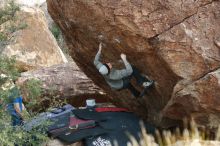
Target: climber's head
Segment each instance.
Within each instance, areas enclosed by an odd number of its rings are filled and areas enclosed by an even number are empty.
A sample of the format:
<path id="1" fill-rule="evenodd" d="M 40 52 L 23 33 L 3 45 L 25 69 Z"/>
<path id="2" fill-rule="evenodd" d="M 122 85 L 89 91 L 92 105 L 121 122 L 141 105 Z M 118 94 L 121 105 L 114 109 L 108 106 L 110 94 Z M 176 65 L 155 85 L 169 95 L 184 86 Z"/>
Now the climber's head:
<path id="1" fill-rule="evenodd" d="M 104 64 L 103 64 L 99 70 L 99 72 L 103 75 L 108 75 L 109 74 L 111 69 L 112 69 L 112 64 L 110 63 L 106 63 Z"/>

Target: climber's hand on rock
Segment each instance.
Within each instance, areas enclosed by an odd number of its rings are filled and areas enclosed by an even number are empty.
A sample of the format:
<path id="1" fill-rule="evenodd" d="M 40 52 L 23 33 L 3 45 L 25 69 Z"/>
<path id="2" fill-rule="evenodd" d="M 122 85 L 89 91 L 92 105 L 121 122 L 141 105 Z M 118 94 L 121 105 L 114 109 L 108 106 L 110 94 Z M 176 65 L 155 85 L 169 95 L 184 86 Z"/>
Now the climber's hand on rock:
<path id="1" fill-rule="evenodd" d="M 121 56 L 122 60 L 126 60 L 126 55 L 122 53 Z"/>

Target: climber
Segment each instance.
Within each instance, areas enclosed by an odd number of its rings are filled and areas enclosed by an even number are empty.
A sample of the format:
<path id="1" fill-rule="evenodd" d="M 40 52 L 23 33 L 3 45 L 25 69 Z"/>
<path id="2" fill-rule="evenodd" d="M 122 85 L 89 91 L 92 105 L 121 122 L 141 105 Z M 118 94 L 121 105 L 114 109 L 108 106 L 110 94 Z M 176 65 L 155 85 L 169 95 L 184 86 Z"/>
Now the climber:
<path id="1" fill-rule="evenodd" d="M 99 61 L 102 49 L 102 43 L 100 43 L 99 46 L 99 50 L 95 57 L 94 62 L 94 64 L 99 71 L 99 73 L 103 76 L 107 83 L 112 89 L 119 90 L 126 89 L 130 90 L 134 97 L 135 96 L 136 98 L 141 97 L 143 97 L 147 89 L 153 85 L 154 83 L 155 82 L 140 74 L 140 73 L 137 68 L 131 65 L 130 64 L 127 60 L 125 54 L 121 54 L 121 58 L 125 66 L 125 69 L 118 70 L 113 68 L 111 63 L 104 63 L 104 64 Z M 138 84 L 138 85 L 142 85 L 144 88 L 144 90 L 140 93 L 130 82 L 132 78 L 133 76 Z"/>

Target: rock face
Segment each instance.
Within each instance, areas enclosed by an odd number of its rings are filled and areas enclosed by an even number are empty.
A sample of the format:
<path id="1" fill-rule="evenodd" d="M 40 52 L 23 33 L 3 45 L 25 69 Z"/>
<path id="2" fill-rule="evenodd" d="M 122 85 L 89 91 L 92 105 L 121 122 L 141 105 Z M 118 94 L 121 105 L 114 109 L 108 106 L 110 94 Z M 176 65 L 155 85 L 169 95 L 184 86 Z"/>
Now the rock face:
<path id="1" fill-rule="evenodd" d="M 53 65 L 67 62 L 67 60 L 60 49 L 55 39 L 52 34 L 48 28 L 44 14 L 41 10 L 37 8 L 21 7 L 21 10 L 16 13 L 16 17 L 15 26 L 9 42 L 8 45 L 0 50 L 1 53 L 10 57 L 14 55 L 19 62 L 19 67 L 23 70 L 29 70 L 35 68 L 43 67 L 47 67 Z M 7 29 L 11 22 L 7 22 L 1 25 L 1 29 Z M 24 27 L 20 30 L 19 27 Z"/>
<path id="2" fill-rule="evenodd" d="M 27 80 L 33 78 L 41 81 L 42 83 L 42 90 L 43 88 L 45 94 L 51 96 L 49 95 L 58 96 L 64 98 L 77 97 L 84 96 L 84 99 L 86 96 L 91 97 L 89 96 L 94 97 L 93 96 L 104 92 L 94 84 L 91 79 L 88 78 L 74 63 L 66 63 L 64 64 L 56 65 L 49 67 L 47 67 L 32 71 L 22 73 L 20 78 L 18 80 L 19 83 L 22 84 Z M 79 100 L 80 99 L 76 99 L 72 98 L 72 102 Z"/>
<path id="3" fill-rule="evenodd" d="M 110 1 L 106 0 L 67 0 L 63 1 L 59 0 L 47 0 L 49 13 L 62 30 L 65 35 L 67 43 L 73 58 L 80 67 L 96 84 L 104 89 L 111 96 L 116 103 L 132 110 L 156 124 L 165 127 L 173 125 L 175 120 L 180 120 L 185 116 L 189 117 L 191 116 L 195 117 L 196 122 L 203 125 L 212 125 L 220 120 L 219 111 L 220 113 L 218 98 L 219 98 L 220 78 L 218 74 L 220 65 L 220 37 L 220 2 L 217 0 L 201 0 L 195 1 L 191 0 L 185 1 L 180 0 L 174 1 L 148 0 L 114 0 Z M 129 93 L 125 91 L 116 92 L 111 90 L 97 71 L 92 63 L 95 55 L 98 49 L 98 45 L 101 40 L 104 44 L 103 53 L 102 57 L 104 62 L 117 62 L 121 53 L 125 53 L 129 61 L 143 72 L 156 81 L 156 85 L 143 99 L 137 100 Z"/>
<path id="4" fill-rule="evenodd" d="M 219 115 L 218 117 L 220 101 L 219 100 L 220 91 L 219 93 L 220 84 L 219 80 L 220 52 L 218 44 L 220 35 L 220 2 L 217 1 L 199 8 L 196 14 L 185 20 L 185 21 L 166 32 L 158 36 L 160 44 L 158 52 L 169 65 L 172 70 L 183 79 L 177 83 L 173 91 L 172 97 L 167 105 L 164 110 L 165 115 L 169 117 L 181 119 L 183 116 L 190 115 L 194 117 L 198 123 L 204 125 L 215 126 L 219 121 Z"/>

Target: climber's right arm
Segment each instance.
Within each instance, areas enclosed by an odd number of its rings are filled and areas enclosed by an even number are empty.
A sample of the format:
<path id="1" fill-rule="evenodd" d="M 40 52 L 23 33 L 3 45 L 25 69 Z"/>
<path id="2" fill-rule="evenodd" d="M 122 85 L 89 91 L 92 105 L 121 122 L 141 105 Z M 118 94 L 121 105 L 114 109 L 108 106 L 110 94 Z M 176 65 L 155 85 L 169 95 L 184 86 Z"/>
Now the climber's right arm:
<path id="1" fill-rule="evenodd" d="M 99 50 L 96 55 L 94 60 L 94 64 L 98 70 L 100 69 L 103 64 L 99 61 L 100 59 L 100 57 L 102 49 L 102 45 L 100 42 L 99 46 Z"/>

